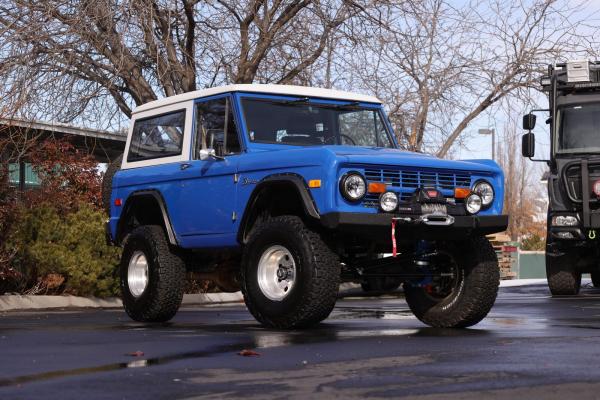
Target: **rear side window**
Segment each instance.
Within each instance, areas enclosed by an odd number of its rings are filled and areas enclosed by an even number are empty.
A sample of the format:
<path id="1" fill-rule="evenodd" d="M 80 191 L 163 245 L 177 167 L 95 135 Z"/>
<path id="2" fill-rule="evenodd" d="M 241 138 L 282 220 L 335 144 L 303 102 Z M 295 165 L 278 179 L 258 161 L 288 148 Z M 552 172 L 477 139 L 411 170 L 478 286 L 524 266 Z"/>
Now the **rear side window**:
<path id="1" fill-rule="evenodd" d="M 134 125 L 127 161 L 131 162 L 159 158 L 181 155 L 182 151 L 183 137 L 185 118 L 185 110 L 175 112 L 148 118 L 137 120 Z"/>

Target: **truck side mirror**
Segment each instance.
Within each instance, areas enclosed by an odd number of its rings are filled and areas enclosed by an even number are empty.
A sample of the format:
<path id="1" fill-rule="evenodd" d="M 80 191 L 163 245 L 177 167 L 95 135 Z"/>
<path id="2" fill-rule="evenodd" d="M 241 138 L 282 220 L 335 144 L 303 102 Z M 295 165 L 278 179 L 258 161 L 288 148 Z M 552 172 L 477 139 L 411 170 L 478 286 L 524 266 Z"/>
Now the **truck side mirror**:
<path id="1" fill-rule="evenodd" d="M 530 131 L 534 129 L 536 125 L 536 115 L 531 113 L 529 113 L 523 117 L 523 129 L 526 130 Z"/>
<path id="2" fill-rule="evenodd" d="M 535 152 L 535 136 L 533 133 L 529 132 L 529 133 L 524 134 L 522 138 L 522 153 L 523 157 L 531 158 L 534 156 Z"/>

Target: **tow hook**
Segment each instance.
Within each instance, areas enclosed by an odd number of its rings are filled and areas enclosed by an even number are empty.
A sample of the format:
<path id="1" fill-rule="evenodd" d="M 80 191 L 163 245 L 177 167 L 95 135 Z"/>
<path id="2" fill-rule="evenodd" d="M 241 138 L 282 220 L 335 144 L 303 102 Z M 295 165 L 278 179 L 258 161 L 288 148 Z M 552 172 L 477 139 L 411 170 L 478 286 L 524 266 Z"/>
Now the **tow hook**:
<path id="1" fill-rule="evenodd" d="M 594 240 L 596 237 L 596 231 L 592 229 L 593 230 L 589 230 L 588 235 L 589 239 Z"/>

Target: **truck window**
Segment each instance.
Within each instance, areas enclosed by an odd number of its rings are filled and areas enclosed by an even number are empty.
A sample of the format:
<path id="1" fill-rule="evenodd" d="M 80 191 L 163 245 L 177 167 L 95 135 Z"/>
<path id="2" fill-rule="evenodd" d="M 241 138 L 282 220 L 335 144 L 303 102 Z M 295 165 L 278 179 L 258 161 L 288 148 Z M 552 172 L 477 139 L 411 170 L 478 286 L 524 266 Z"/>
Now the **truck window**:
<path id="1" fill-rule="evenodd" d="M 174 112 L 153 117 L 136 120 L 134 126 L 129 150 L 126 161 L 131 162 L 180 155 L 182 151 L 183 136 L 185 119 L 185 110 Z"/>
<path id="2" fill-rule="evenodd" d="M 195 159 L 199 158 L 200 149 L 213 148 L 218 156 L 224 156 L 239 153 L 241 150 L 233 111 L 230 99 L 226 97 L 218 99 L 201 102 L 196 104 L 196 130 Z"/>

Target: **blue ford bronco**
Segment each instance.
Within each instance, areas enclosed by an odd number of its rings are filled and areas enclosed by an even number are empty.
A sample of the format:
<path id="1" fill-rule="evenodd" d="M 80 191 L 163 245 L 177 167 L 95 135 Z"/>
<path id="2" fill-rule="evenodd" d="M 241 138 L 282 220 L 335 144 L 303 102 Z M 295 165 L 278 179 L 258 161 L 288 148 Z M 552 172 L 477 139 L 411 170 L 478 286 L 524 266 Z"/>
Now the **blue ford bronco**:
<path id="1" fill-rule="evenodd" d="M 341 281 L 361 283 L 365 289 L 386 290 L 403 284 L 406 300 L 413 313 L 424 323 L 436 327 L 468 327 L 482 320 L 494 304 L 499 284 L 499 270 L 496 255 L 485 235 L 505 230 L 509 218 L 503 214 L 503 173 L 495 162 L 487 160 L 450 161 L 398 149 L 392 128 L 377 97 L 324 89 L 274 85 L 234 85 L 182 94 L 145 104 L 134 111 L 123 158 L 110 165 L 105 175 L 103 196 L 108 213 L 107 238 L 110 243 L 123 247 L 120 277 L 124 309 L 135 321 L 165 321 L 173 318 L 181 304 L 187 272 L 214 280 L 223 291 L 242 291 L 248 309 L 261 324 L 274 328 L 300 328 L 314 325 L 328 317 L 334 307 Z"/>

